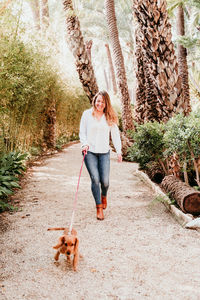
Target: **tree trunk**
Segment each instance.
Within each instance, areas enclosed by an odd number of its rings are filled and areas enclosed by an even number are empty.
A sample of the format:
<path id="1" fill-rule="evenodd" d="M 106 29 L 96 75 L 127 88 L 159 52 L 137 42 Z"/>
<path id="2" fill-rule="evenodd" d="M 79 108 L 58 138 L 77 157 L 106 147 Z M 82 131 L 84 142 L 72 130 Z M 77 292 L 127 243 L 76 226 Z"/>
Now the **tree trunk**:
<path id="1" fill-rule="evenodd" d="M 139 124 L 143 124 L 144 122 L 146 113 L 148 113 L 146 106 L 146 95 L 145 93 L 146 89 L 145 85 L 146 83 L 144 71 L 144 66 L 142 50 L 139 40 L 138 31 L 136 28 L 135 32 L 136 46 L 135 54 L 136 60 L 136 77 L 137 81 L 136 94 L 136 98 L 134 108 L 134 120 Z"/>
<path id="2" fill-rule="evenodd" d="M 93 42 L 92 40 L 88 40 L 90 41 L 86 41 L 86 50 L 88 54 L 88 56 L 91 62 L 92 62 L 91 51 L 92 46 Z"/>
<path id="3" fill-rule="evenodd" d="M 56 144 L 56 110 L 55 103 L 51 103 L 53 104 L 48 104 L 48 106 L 46 109 L 45 118 L 44 137 L 44 141 L 47 148 L 52 149 L 50 148 L 55 148 Z"/>
<path id="4" fill-rule="evenodd" d="M 181 181 L 173 175 L 169 175 L 164 178 L 161 185 L 163 189 L 164 189 L 166 193 L 170 193 L 170 197 L 174 198 L 181 209 L 183 211 L 187 213 L 190 213 L 194 215 L 199 215 L 200 213 L 200 192 L 197 191 L 185 183 Z"/>
<path id="5" fill-rule="evenodd" d="M 48 0 L 42 0 L 41 5 L 42 3 L 42 23 L 44 30 L 49 26 L 49 13 Z"/>
<path id="6" fill-rule="evenodd" d="M 72 0 L 67 0 L 63 2 L 64 10 L 67 12 L 66 17 L 67 40 L 69 47 L 72 52 L 75 59 L 76 66 L 78 74 L 79 74 L 79 78 L 83 86 L 83 88 L 87 95 L 91 103 L 93 98 L 98 91 L 98 88 L 93 68 L 86 49 L 80 27 L 80 23 L 78 18 L 75 14 L 72 4 Z"/>
<path id="7" fill-rule="evenodd" d="M 115 13 L 114 0 L 105 0 L 105 9 L 108 28 L 110 39 L 113 51 L 114 62 L 115 66 L 117 82 L 118 90 L 120 97 L 122 108 L 122 123 L 123 129 L 125 132 L 129 129 L 134 129 L 131 107 L 130 99 L 129 95 L 128 90 L 127 80 L 125 71 L 124 60 L 119 40 L 119 38 L 117 26 L 117 22 Z"/>
<path id="8" fill-rule="evenodd" d="M 114 68 L 111 55 L 109 45 L 107 44 L 105 44 L 106 49 L 107 53 L 108 60 L 110 71 L 112 82 L 113 87 L 113 91 L 114 95 L 117 94 L 117 88 L 115 76 Z"/>
<path id="9" fill-rule="evenodd" d="M 36 29 L 38 30 L 42 29 L 40 27 L 40 13 L 39 0 L 32 0 L 31 2 L 30 0 L 30 4 L 32 12 L 35 25 Z"/>
<path id="10" fill-rule="evenodd" d="M 171 25 L 169 24 L 165 0 L 156 1 L 146 0 L 133 0 L 133 9 L 134 15 L 138 23 L 138 37 L 136 41 L 137 45 L 139 42 L 139 48 L 143 50 L 141 54 L 136 54 L 140 61 L 145 59 L 145 68 L 144 73 L 149 75 L 148 79 L 145 78 L 145 84 L 146 94 L 152 90 L 147 88 L 146 85 L 151 84 L 152 89 L 154 90 L 153 95 L 157 97 L 155 105 L 155 99 L 152 100 L 156 108 L 157 121 L 166 121 L 175 113 L 183 110 L 183 105 L 181 83 L 178 73 L 178 65 L 171 37 Z M 141 120 L 141 115 L 145 113 L 141 111 L 138 119 Z M 152 116 L 155 121 L 155 114 L 147 118 L 150 120 Z M 138 110 L 140 104 L 139 103 L 135 105 Z M 145 111 L 146 107 L 143 102 L 143 109 Z M 144 99 L 135 99 L 139 102 Z M 139 51 L 137 47 L 135 51 Z"/>
<path id="11" fill-rule="evenodd" d="M 145 167 L 145 171 L 151 180 L 155 182 L 160 184 L 165 176 L 166 175 L 162 167 L 161 166 L 160 162 L 150 161 Z M 163 166 L 163 163 L 162 164 Z"/>
<path id="12" fill-rule="evenodd" d="M 104 75 L 106 86 L 106 90 L 109 91 L 110 87 L 109 89 L 109 84 L 107 74 L 105 69 L 103 69 L 104 73 Z"/>
<path id="13" fill-rule="evenodd" d="M 188 77 L 188 73 L 187 54 L 187 49 L 183 46 L 179 44 L 178 47 L 178 66 L 179 74 L 182 82 L 182 86 L 183 106 L 183 112 L 186 117 L 191 111 L 190 100 L 189 86 Z M 184 16 L 184 14 L 183 5 L 179 5 L 178 9 L 177 22 L 177 31 L 178 35 L 183 36 L 185 35 Z"/>

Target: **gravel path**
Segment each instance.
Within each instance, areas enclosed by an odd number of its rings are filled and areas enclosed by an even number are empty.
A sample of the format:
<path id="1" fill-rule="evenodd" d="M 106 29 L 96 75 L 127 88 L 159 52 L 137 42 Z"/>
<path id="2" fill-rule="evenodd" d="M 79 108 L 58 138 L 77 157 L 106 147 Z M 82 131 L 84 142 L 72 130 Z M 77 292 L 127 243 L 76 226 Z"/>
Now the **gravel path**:
<path id="1" fill-rule="evenodd" d="M 57 231 L 47 232 L 48 227 L 68 226 L 71 218 L 72 207 L 82 159 L 79 144 L 73 144 L 62 152 L 46 159 L 41 165 L 32 167 L 28 172 L 26 186 L 15 195 L 15 202 L 20 201 L 21 210 L 11 215 L 6 213 L 1 215 L 1 272 L 0 299 L 13 300 L 44 300 L 90 300 L 97 299 L 108 300 L 112 299 L 135 300 L 139 299 L 200 300 L 200 236 L 198 232 L 184 229 L 175 221 L 162 204 L 151 205 L 154 198 L 152 190 L 134 174 L 138 164 L 125 162 L 121 164 L 117 163 L 114 152 L 111 156 L 111 170 L 108 208 L 105 213 L 105 221 L 97 221 L 95 205 L 90 190 L 90 181 L 84 165 L 78 196 L 78 209 L 76 213 L 74 227 L 78 232 L 80 243 L 80 251 L 83 256 L 79 263 L 78 272 L 73 272 L 62 254 L 59 261 L 55 263 L 53 258 L 55 251 L 52 247 L 56 242 L 61 233 Z"/>

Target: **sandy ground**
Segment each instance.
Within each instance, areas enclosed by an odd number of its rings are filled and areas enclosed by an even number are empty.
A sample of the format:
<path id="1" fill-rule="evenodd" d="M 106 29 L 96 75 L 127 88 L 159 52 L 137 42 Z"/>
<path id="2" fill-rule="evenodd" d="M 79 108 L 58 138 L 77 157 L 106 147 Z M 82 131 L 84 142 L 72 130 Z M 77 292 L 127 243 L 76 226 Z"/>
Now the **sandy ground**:
<path id="1" fill-rule="evenodd" d="M 84 165 L 78 196 L 78 207 L 76 212 L 74 226 L 78 232 L 80 243 L 80 250 L 83 256 L 79 263 L 78 272 L 73 272 L 71 267 L 62 255 L 57 263 L 53 259 L 55 251 L 52 247 L 62 233 L 57 231 L 49 232 L 48 227 L 69 226 L 78 177 L 82 159 L 79 144 L 75 144 L 52 157 L 46 159 L 43 164 L 31 168 L 28 172 L 26 186 L 15 195 L 15 202 L 20 201 L 20 210 L 13 214 L 1 214 L 1 272 L 0 299 L 35 300 L 64 300 L 123 299 L 127 300 L 148 299 L 168 299 L 195 300 L 200 299 L 200 234 L 195 231 L 183 229 L 166 210 L 162 204 L 151 205 L 154 196 L 152 190 L 134 174 L 138 164 L 125 162 L 121 164 L 117 163 L 114 152 L 111 156 L 111 170 L 108 208 L 105 213 L 105 221 L 97 221 L 95 205 L 90 190 L 90 180 Z"/>

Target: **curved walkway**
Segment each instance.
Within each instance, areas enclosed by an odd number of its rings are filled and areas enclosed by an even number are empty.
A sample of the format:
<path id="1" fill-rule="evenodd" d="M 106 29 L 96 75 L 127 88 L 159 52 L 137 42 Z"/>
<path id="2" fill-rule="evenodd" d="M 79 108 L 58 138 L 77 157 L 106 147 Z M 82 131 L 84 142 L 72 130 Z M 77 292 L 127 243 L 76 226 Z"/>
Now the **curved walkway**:
<path id="1" fill-rule="evenodd" d="M 57 300 L 92 300 L 96 299 L 109 300 L 166 299 L 195 300 L 200 299 L 200 262 L 199 258 L 200 242 L 198 232 L 184 229 L 175 221 L 162 204 L 151 205 L 154 198 L 152 190 L 133 173 L 137 168 L 136 164 L 125 162 L 118 164 L 115 158 L 115 152 L 111 156 L 111 170 L 108 208 L 105 213 L 105 221 L 97 221 L 95 207 L 90 190 L 90 181 L 84 165 L 78 196 L 78 209 L 76 213 L 74 226 L 78 232 L 80 243 L 80 250 L 83 256 L 79 264 L 79 271 L 74 273 L 61 255 L 59 262 L 55 263 L 53 257 L 56 251 L 52 248 L 61 233 L 57 231 L 48 232 L 47 227 L 57 227 L 69 225 L 77 182 L 82 159 L 79 144 L 73 144 L 62 152 L 46 159 L 41 165 L 32 167 L 28 172 L 27 181 L 23 189 L 16 194 L 15 201 L 20 201 L 21 210 L 11 215 L 2 214 L 4 229 L 1 235 L 1 272 L 0 299 L 13 300 Z"/>

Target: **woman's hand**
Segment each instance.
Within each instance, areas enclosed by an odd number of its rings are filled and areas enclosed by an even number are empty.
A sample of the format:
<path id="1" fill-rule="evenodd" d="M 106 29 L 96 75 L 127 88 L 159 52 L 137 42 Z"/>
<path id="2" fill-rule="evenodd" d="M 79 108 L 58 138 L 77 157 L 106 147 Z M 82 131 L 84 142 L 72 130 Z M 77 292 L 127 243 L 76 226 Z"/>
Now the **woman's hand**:
<path id="1" fill-rule="evenodd" d="M 89 146 L 88 145 L 84 145 L 86 146 L 82 147 L 82 153 L 83 151 L 86 155 L 89 148 Z"/>
<path id="2" fill-rule="evenodd" d="M 121 154 L 117 154 L 117 159 L 120 164 L 122 161 L 122 155 Z"/>

